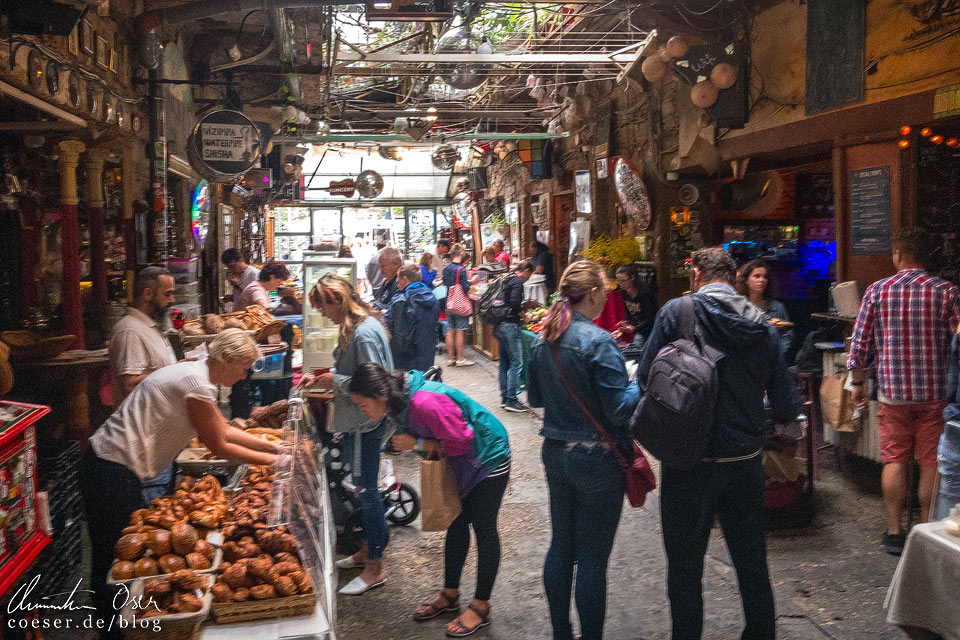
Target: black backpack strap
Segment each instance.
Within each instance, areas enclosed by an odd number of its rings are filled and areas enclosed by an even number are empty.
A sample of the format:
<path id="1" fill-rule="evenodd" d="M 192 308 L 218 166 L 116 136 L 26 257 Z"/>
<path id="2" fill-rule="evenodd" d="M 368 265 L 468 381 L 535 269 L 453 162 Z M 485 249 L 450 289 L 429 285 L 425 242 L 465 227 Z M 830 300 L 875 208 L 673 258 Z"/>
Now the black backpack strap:
<path id="1" fill-rule="evenodd" d="M 680 322 L 681 336 L 693 342 L 697 341 L 700 336 L 699 329 L 695 312 L 696 305 L 692 295 L 681 297 L 680 316 Z"/>

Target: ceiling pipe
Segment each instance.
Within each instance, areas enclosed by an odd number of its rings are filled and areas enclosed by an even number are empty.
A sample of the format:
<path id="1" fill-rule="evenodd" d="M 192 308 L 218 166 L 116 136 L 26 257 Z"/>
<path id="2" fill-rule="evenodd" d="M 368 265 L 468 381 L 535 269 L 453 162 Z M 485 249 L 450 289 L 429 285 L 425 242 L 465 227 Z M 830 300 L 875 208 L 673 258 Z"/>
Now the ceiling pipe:
<path id="1" fill-rule="evenodd" d="M 207 18 L 227 13 L 243 13 L 253 10 L 263 10 L 270 12 L 277 10 L 297 8 L 307 8 L 356 4 L 356 0 L 199 0 L 177 6 L 169 7 L 148 12 L 156 15 L 166 24 L 175 24 Z"/>

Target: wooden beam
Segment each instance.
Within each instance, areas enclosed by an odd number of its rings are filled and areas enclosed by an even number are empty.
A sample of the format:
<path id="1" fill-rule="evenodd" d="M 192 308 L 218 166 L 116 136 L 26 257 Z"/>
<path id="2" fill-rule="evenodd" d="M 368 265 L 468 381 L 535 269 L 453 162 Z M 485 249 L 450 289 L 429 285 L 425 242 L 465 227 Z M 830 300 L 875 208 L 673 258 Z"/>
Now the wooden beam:
<path id="1" fill-rule="evenodd" d="M 885 136 L 905 124 L 919 124 L 934 120 L 933 111 L 934 90 L 931 90 L 887 101 L 837 110 L 829 113 L 803 118 L 795 122 L 731 138 L 724 138 L 717 146 L 723 160 L 727 160 L 764 155 L 804 146 L 819 146 L 827 148 L 836 142 L 843 144 L 858 144 L 880 135 Z"/>
<path id="2" fill-rule="evenodd" d="M 71 122 L 58 121 L 38 122 L 33 120 L 28 122 L 0 122 L 0 132 L 41 132 L 64 131 L 71 131 L 75 130 L 80 126 Z"/>
<path id="3" fill-rule="evenodd" d="M 14 86 L 0 80 L 0 94 L 4 94 L 21 101 L 61 120 L 72 123 L 77 127 L 87 127 L 87 121 L 41 99 L 21 90 Z"/>

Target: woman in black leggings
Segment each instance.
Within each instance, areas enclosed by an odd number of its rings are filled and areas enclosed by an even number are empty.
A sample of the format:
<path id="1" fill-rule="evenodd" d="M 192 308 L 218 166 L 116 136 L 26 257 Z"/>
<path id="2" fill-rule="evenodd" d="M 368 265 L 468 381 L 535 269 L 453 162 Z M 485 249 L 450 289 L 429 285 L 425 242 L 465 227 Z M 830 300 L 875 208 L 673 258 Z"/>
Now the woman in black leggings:
<path id="1" fill-rule="evenodd" d="M 466 611 L 446 626 L 447 636 L 465 637 L 490 624 L 490 597 L 499 566 L 501 552 L 497 523 L 498 514 L 509 479 L 510 453 L 507 433 L 502 424 L 483 407 L 458 390 L 438 382 L 424 380 L 420 372 L 387 372 L 379 364 L 369 363 L 360 366 L 353 376 L 349 389 L 353 401 L 370 421 L 384 420 L 388 415 L 398 421 L 399 433 L 392 438 L 396 450 L 419 448 L 427 453 L 440 452 L 445 455 L 455 479 L 461 500 L 461 513 L 448 528 L 444 548 L 445 571 L 444 586 L 436 598 L 419 606 L 414 613 L 414 619 L 420 621 L 430 620 L 446 612 L 460 612 L 460 580 L 470 543 L 470 525 L 476 535 L 478 555 L 477 584 L 473 600 Z"/>

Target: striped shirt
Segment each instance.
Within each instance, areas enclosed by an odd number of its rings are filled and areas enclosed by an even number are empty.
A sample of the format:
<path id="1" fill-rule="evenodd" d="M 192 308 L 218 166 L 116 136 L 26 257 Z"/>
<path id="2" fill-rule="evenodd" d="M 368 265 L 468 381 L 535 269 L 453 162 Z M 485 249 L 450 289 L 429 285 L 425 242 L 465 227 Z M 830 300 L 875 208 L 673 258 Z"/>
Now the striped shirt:
<path id="1" fill-rule="evenodd" d="M 945 400 L 948 396 L 947 381 L 951 340 L 960 319 L 960 290 L 949 282 L 930 275 L 921 269 L 903 269 L 894 275 L 873 283 L 865 293 L 855 325 L 847 368 L 865 369 L 874 366 L 880 393 L 895 402 L 920 403 Z"/>

